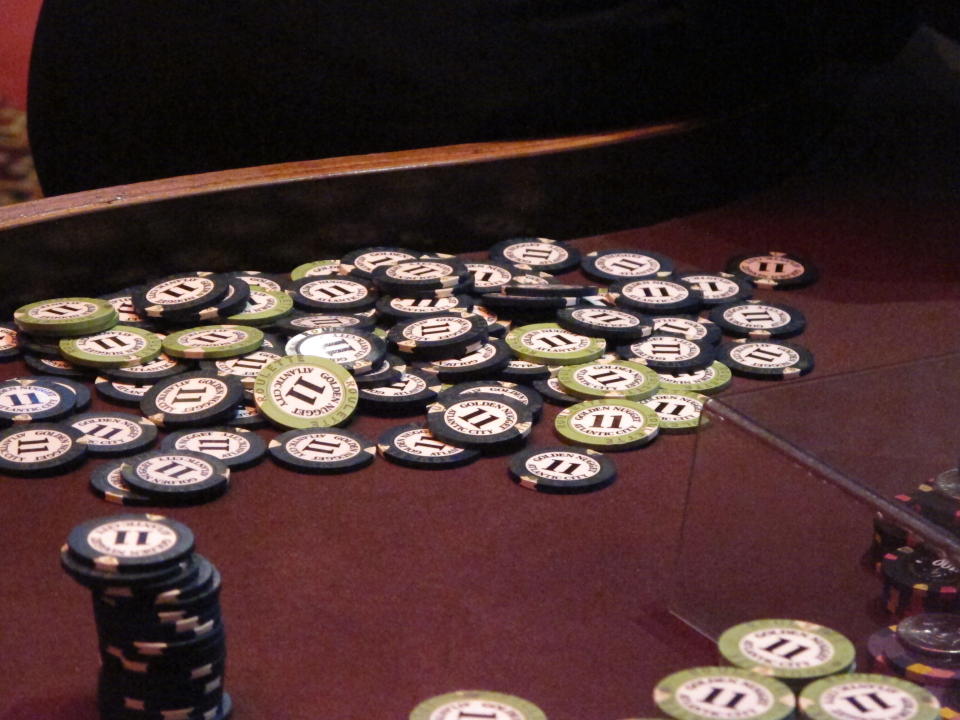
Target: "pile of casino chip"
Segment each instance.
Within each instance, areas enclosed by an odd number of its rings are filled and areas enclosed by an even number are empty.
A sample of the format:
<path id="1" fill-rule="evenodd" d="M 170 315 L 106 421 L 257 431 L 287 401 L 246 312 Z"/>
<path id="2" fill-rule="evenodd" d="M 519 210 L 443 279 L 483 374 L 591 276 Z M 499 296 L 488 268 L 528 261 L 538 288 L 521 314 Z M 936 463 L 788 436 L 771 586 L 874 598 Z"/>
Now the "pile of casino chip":
<path id="1" fill-rule="evenodd" d="M 804 331 L 804 314 L 786 304 L 752 297 L 756 290 L 800 288 L 816 279 L 817 272 L 806 260 L 775 251 L 732 257 L 725 272 L 678 272 L 670 257 L 636 248 L 583 254 L 569 244 L 542 238 L 515 238 L 492 247 L 487 260 L 469 261 L 397 247 L 363 248 L 336 260 L 309 261 L 287 274 L 256 272 L 183 272 L 99 297 L 54 298 L 24 305 L 0 331 L 0 356 L 21 357 L 38 376 L 0 383 L 0 455 L 0 472 L 21 475 L 57 474 L 91 457 L 109 457 L 90 474 L 91 489 L 102 498 L 125 505 L 172 506 L 208 502 L 228 491 L 231 472 L 253 466 L 267 455 L 280 465 L 304 473 L 341 473 L 363 468 L 379 454 L 390 462 L 425 470 L 463 466 L 484 455 L 510 455 L 509 476 L 522 486 L 546 492 L 576 493 L 602 488 L 614 481 L 617 469 L 607 453 L 642 448 L 662 433 L 696 431 L 706 396 L 724 390 L 734 374 L 761 379 L 797 378 L 814 368 L 811 352 L 789 339 Z M 554 419 L 558 445 L 528 449 L 526 442 L 546 402 L 565 407 Z M 360 414 L 398 418 L 396 425 L 374 441 L 343 427 Z M 113 405 L 130 410 L 80 412 L 90 403 L 89 378 L 98 393 Z M 561 282 L 553 276 L 578 270 L 595 283 Z M 267 441 L 253 430 L 270 425 L 283 432 Z"/>
<path id="2" fill-rule="evenodd" d="M 102 720 L 198 720 L 224 720 L 231 715 L 232 701 L 225 691 L 226 639 L 220 604 L 221 577 L 212 562 L 195 552 L 194 534 L 182 523 L 159 515 L 120 515 L 87 521 L 72 529 L 61 551 L 61 566 L 73 579 L 91 591 L 101 662 L 98 686 L 98 702 Z"/>

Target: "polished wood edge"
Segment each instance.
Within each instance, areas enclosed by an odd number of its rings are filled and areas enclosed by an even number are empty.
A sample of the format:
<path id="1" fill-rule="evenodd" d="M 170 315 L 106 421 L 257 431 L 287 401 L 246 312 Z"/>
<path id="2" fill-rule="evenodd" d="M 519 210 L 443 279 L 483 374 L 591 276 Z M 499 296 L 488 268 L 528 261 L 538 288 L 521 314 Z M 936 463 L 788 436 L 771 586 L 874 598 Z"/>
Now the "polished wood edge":
<path id="1" fill-rule="evenodd" d="M 251 187 L 343 176 L 427 167 L 487 162 L 511 158 L 570 152 L 602 146 L 634 142 L 687 132 L 711 124 L 703 119 L 673 122 L 610 132 L 543 139 L 472 143 L 293 162 L 182 176 L 56 196 L 19 204 L 0 209 L 0 230 L 121 206 L 146 203 L 173 198 Z"/>

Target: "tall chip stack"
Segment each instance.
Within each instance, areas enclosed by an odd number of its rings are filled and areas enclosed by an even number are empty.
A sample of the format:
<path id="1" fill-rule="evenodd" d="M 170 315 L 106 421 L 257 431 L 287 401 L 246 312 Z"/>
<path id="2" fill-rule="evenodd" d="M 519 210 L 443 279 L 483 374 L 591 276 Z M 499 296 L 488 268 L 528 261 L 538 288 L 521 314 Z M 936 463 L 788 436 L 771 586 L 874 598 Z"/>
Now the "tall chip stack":
<path id="1" fill-rule="evenodd" d="M 221 576 L 211 562 L 195 552 L 194 534 L 186 525 L 162 516 L 129 514 L 93 519 L 74 527 L 60 552 L 61 566 L 72 578 L 92 591 L 92 604 L 97 627 L 101 665 L 98 686 L 98 700 L 102 720 L 150 720 L 157 718 L 224 720 L 232 713 L 232 700 L 224 689 L 226 662 L 225 632 L 220 605 Z"/>

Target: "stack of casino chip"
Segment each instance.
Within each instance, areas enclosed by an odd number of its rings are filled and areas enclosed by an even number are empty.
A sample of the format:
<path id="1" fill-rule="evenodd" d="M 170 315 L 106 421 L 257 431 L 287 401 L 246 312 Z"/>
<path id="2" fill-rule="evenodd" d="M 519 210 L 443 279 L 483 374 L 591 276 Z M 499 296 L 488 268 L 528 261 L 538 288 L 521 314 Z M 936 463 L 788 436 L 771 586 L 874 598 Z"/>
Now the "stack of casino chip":
<path id="1" fill-rule="evenodd" d="M 373 447 L 387 460 L 421 468 L 455 467 L 487 454 L 525 453 L 509 470 L 520 486 L 548 492 L 582 492 L 607 486 L 616 475 L 610 458 L 598 462 L 598 453 L 639 449 L 663 434 L 698 430 L 706 397 L 726 389 L 734 375 L 769 380 L 801 376 L 813 369 L 812 355 L 793 340 L 806 328 L 804 314 L 786 304 L 752 296 L 757 291 L 798 288 L 816 279 L 816 270 L 802 258 L 776 251 L 737 256 L 722 272 L 680 271 L 671 257 L 633 247 L 582 253 L 571 244 L 547 238 L 518 237 L 495 244 L 486 259 L 468 260 L 402 247 L 362 247 L 339 258 L 304 261 L 288 273 L 183 271 L 96 298 L 62 298 L 32 303 L 17 310 L 13 324 L 0 329 L 0 360 L 23 351 L 36 371 L 83 380 L 95 373 L 98 393 L 109 402 L 136 409 L 163 434 L 192 433 L 192 443 L 152 450 L 147 439 L 100 444 L 98 454 L 118 458 L 94 471 L 90 485 L 101 498 L 133 505 L 191 504 L 215 499 L 229 486 L 229 471 L 253 465 L 266 451 L 279 465 L 305 473 L 350 472 L 373 461 Z M 400 423 L 373 442 L 357 432 L 338 429 L 360 415 L 417 419 Z M 545 401 L 562 408 L 551 423 L 561 446 L 526 447 Z M 157 476 L 156 469 L 196 464 L 191 451 L 214 456 L 195 484 Z M 86 427 L 137 429 L 137 420 L 85 419 Z M 239 432 L 269 426 L 280 434 L 255 444 Z M 573 279 L 577 269 L 590 281 Z"/>
<path id="2" fill-rule="evenodd" d="M 815 680 L 838 674 L 853 672 L 856 658 L 856 649 L 846 637 L 832 629 L 812 622 L 789 619 L 761 619 L 735 625 L 722 633 L 717 642 L 721 657 L 733 666 L 779 680 L 796 692 Z"/>
<path id="3" fill-rule="evenodd" d="M 921 547 L 902 547 L 883 555 L 879 564 L 883 584 L 882 597 L 883 607 L 892 615 L 901 618 L 925 612 L 960 612 L 960 569 L 949 560 Z"/>
<path id="4" fill-rule="evenodd" d="M 960 690 L 960 615 L 953 613 L 923 613 L 903 619 L 899 624 L 879 629 L 870 636 L 867 642 L 867 650 L 875 672 L 889 673 L 926 687 L 943 702 L 948 697 L 955 698 Z M 960 709 L 955 703 L 952 707 Z"/>
<path id="5" fill-rule="evenodd" d="M 895 716 L 903 720 L 938 720 L 942 707 L 937 697 L 926 689 L 903 679 L 872 673 L 847 673 L 816 680 L 805 687 L 799 694 L 797 700 L 800 717 L 806 720 L 851 720 L 855 718 L 866 718 Z"/>
<path id="6" fill-rule="evenodd" d="M 149 720 L 179 718 L 186 720 L 224 720 L 233 712 L 230 696 L 225 692 L 226 640 L 220 604 L 221 576 L 210 561 L 195 552 L 194 534 L 182 523 L 157 515 L 120 515 L 87 521 L 73 528 L 60 554 L 61 566 L 73 579 L 91 591 L 101 662 L 98 685 L 98 701 L 102 720 Z"/>
<path id="7" fill-rule="evenodd" d="M 796 709 L 796 700 L 793 692 L 788 686 L 776 679 L 740 668 L 719 666 L 715 667 L 698 667 L 676 672 L 664 678 L 654 687 L 653 699 L 662 712 L 677 720 L 793 720 Z"/>

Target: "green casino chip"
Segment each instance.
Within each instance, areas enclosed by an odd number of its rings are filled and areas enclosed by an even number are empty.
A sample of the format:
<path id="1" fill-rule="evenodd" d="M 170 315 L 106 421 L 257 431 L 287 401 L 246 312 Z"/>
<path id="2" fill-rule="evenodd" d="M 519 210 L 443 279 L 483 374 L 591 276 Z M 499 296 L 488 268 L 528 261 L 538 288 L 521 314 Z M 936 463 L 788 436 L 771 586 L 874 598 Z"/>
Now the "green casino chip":
<path id="1" fill-rule="evenodd" d="M 290 274 L 291 279 L 295 281 L 308 277 L 334 276 L 339 274 L 340 259 L 332 259 L 330 260 L 321 260 L 304 263 L 293 269 Z"/>
<path id="2" fill-rule="evenodd" d="M 660 430 L 666 433 L 676 433 L 695 432 L 701 425 L 701 414 L 707 398 L 701 394 L 685 391 L 665 391 L 661 389 L 655 394 L 644 400 L 644 404 L 658 414 Z"/>
<path id="3" fill-rule="evenodd" d="M 519 697 L 502 693 L 486 691 L 457 691 L 433 697 L 417 705 L 410 714 L 410 720 L 459 720 L 469 718 L 481 718 L 494 720 L 547 720 L 545 713 L 531 702 Z"/>
<path id="4" fill-rule="evenodd" d="M 805 687 L 800 693 L 798 699 L 799 708 L 803 716 L 809 720 L 876 720 L 880 719 L 913 720 L 935 720 L 939 717 L 940 703 L 931 693 L 919 686 L 899 678 L 879 674 L 859 673 L 847 673 L 816 680 Z"/>
<path id="5" fill-rule="evenodd" d="M 602 356 L 606 348 L 606 343 L 603 339 L 584 336 L 565 329 L 554 323 L 538 323 L 515 328 L 506 335 L 505 341 L 517 357 L 528 362 L 556 365 L 576 365 L 589 362 Z"/>
<path id="6" fill-rule="evenodd" d="M 242 325 L 261 326 L 268 325 L 291 314 L 294 307 L 293 299 L 286 292 L 267 290 L 253 286 L 244 311 L 226 318 L 230 323 Z"/>
<path id="7" fill-rule="evenodd" d="M 59 343 L 60 352 L 65 359 L 76 365 L 103 368 L 122 368 L 149 363 L 160 355 L 162 347 L 162 338 L 154 333 L 137 327 L 117 325 L 109 329 L 93 335 L 62 339 Z"/>
<path id="8" fill-rule="evenodd" d="M 263 344 L 264 334 L 257 328 L 239 325 L 211 325 L 180 330 L 169 335 L 163 340 L 163 349 L 169 356 L 192 359 L 217 359 L 238 356 L 256 351 Z"/>
<path id="9" fill-rule="evenodd" d="M 851 670 L 857 653 L 852 643 L 841 634 L 829 628 L 810 622 L 788 619 L 762 619 L 739 624 L 726 630 L 718 639 L 719 651 L 726 661 L 737 667 L 781 680 L 793 686 Z"/>
<path id="10" fill-rule="evenodd" d="M 72 337 L 100 332 L 116 325 L 118 321 L 118 313 L 107 300 L 81 297 L 69 297 L 41 301 L 28 304 L 17 309 L 14 313 L 14 321 L 21 330 L 38 335 L 50 335 L 62 337 Z"/>
<path id="11" fill-rule="evenodd" d="M 656 392 L 660 383 L 658 374 L 642 364 L 626 361 L 618 361 L 608 362 L 598 361 L 586 364 L 560 367 L 556 377 L 564 391 L 575 397 L 583 399 L 620 398 L 631 400 L 644 400 Z"/>
<path id="12" fill-rule="evenodd" d="M 667 392 L 677 390 L 695 392 L 711 395 L 720 392 L 729 386 L 732 380 L 732 374 L 729 368 L 719 361 L 715 361 L 710 365 L 702 369 L 683 371 L 663 371 L 659 372 L 661 390 Z"/>
<path id="13" fill-rule="evenodd" d="M 261 414 L 276 424 L 288 428 L 331 427 L 344 423 L 351 417 L 358 404 L 359 390 L 356 382 L 350 373 L 332 360 L 318 357 L 301 355 L 289 355 L 274 361 L 265 366 L 254 382 L 254 401 Z"/>
<path id="14" fill-rule="evenodd" d="M 793 717 L 795 710 L 795 698 L 789 687 L 777 680 L 737 668 L 721 667 L 698 667 L 672 674 L 660 681 L 654 689 L 653 700 L 663 712 L 678 720 L 787 720 Z"/>
<path id="15" fill-rule="evenodd" d="M 555 418 L 555 428 L 559 436 L 566 442 L 603 451 L 620 451 L 634 449 L 650 443 L 658 434 L 659 422 L 656 412 L 639 402 L 620 399 L 614 400 L 603 399 L 582 402 L 564 409 Z"/>

